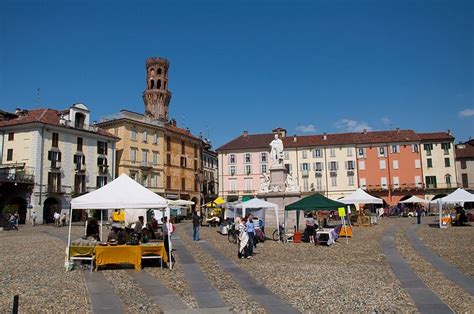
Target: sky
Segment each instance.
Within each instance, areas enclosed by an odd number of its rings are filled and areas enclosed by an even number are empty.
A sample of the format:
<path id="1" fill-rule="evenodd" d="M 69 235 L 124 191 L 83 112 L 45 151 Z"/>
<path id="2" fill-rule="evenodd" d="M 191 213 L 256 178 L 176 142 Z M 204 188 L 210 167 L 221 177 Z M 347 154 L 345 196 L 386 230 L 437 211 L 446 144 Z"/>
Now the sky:
<path id="1" fill-rule="evenodd" d="M 284 127 L 291 134 L 340 133 L 366 130 L 412 129 L 418 132 L 452 131 L 458 143 L 474 136 L 474 1 L 443 0 L 381 1 L 302 0 L 186 1 L 153 1 L 1 0 L 0 5 L 0 110 L 44 108 L 65 109 L 75 103 L 85 103 L 91 111 L 92 120 L 100 121 L 101 117 L 124 109 L 144 113 L 142 95 L 146 84 L 145 59 L 152 56 L 164 57 L 170 61 L 169 89 L 172 93 L 169 118 L 175 118 L 180 126 L 211 139 L 215 149 L 246 131 L 250 133 L 270 133 L 273 128 Z"/>

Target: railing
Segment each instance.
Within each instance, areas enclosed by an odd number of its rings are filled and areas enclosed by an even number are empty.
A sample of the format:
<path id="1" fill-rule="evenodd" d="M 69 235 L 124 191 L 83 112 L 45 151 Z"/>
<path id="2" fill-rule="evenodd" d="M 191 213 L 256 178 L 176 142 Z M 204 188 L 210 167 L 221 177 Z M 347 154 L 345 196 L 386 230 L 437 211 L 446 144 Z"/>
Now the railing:
<path id="1" fill-rule="evenodd" d="M 10 168 L 0 168 L 0 182 L 11 182 L 20 183 L 33 184 L 34 182 L 34 168 L 32 167 L 25 167 L 23 166 L 19 168 L 12 167 Z"/>
<path id="2" fill-rule="evenodd" d="M 122 111 L 117 113 L 111 114 L 106 116 L 101 119 L 101 122 L 105 122 L 118 119 L 123 119 L 123 118 L 137 121 L 155 125 L 163 127 L 164 125 L 163 121 L 158 120 L 154 119 L 151 118 L 138 113 L 130 112 L 126 111 Z"/>
<path id="3" fill-rule="evenodd" d="M 302 177 L 308 177 L 309 175 L 309 171 L 307 170 L 302 170 L 301 173 L 302 173 Z"/>
<path id="4" fill-rule="evenodd" d="M 97 132 L 98 131 L 98 127 L 94 125 L 82 124 L 76 124 L 71 121 L 65 121 L 65 125 L 69 127 L 93 132 Z"/>
<path id="5" fill-rule="evenodd" d="M 99 173 L 102 174 L 107 174 L 108 172 L 108 165 L 99 165 Z"/>
<path id="6" fill-rule="evenodd" d="M 61 163 L 60 161 L 52 160 L 51 163 L 51 168 L 54 169 L 60 169 L 61 167 Z"/>
<path id="7" fill-rule="evenodd" d="M 140 167 L 145 168 L 153 168 L 153 162 L 145 161 L 141 161 L 140 163 Z"/>

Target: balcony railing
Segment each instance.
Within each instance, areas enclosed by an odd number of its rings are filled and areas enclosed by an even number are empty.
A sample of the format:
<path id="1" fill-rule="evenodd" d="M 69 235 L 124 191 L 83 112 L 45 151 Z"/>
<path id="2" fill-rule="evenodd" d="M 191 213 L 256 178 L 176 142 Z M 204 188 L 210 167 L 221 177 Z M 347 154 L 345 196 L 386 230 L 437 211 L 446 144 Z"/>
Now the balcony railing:
<path id="1" fill-rule="evenodd" d="M 140 167 L 145 168 L 153 168 L 154 164 L 153 166 L 153 162 L 145 161 L 141 161 L 140 163 Z"/>
<path id="2" fill-rule="evenodd" d="M 50 193 L 62 193 L 64 192 L 61 186 L 55 185 L 48 185 L 47 188 L 47 192 Z"/>
<path id="3" fill-rule="evenodd" d="M 34 168 L 21 166 L 21 167 L 10 167 L 2 168 L 7 165 L 0 165 L 0 178 L 0 182 L 10 182 L 17 183 L 34 184 Z"/>
<path id="4" fill-rule="evenodd" d="M 308 177 L 309 175 L 309 171 L 307 170 L 302 170 L 301 173 L 302 173 L 302 177 Z"/>

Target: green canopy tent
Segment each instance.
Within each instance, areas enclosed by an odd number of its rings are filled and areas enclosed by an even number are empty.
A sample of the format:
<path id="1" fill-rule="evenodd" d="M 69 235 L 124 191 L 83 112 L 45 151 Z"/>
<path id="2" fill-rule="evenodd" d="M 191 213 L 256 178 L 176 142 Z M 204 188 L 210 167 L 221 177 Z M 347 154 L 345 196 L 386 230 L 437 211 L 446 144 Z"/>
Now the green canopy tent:
<path id="1" fill-rule="evenodd" d="M 331 210 L 336 210 L 341 207 L 345 207 L 345 204 L 337 201 L 332 200 L 318 193 L 308 196 L 293 203 L 285 206 L 285 225 L 286 227 L 287 215 L 288 211 L 297 211 L 297 228 L 299 231 L 299 211 L 308 211 Z"/>

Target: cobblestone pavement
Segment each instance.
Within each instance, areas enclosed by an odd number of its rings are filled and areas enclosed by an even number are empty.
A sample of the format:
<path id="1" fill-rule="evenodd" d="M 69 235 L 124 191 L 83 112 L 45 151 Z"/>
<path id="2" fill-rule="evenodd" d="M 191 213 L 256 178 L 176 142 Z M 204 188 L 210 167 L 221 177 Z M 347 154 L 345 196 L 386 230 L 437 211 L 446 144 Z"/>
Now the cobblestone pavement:
<path id="1" fill-rule="evenodd" d="M 380 220 L 376 227 L 354 228 L 354 236 L 347 245 L 343 238 L 330 247 L 307 244 L 283 244 L 268 240 L 257 247 L 255 256 L 248 260 L 237 259 L 237 246 L 228 242 L 226 237 L 219 234 L 216 228 L 203 227 L 201 231 L 202 239 L 248 273 L 260 284 L 301 312 L 382 312 L 413 312 L 417 310 L 413 301 L 403 288 L 387 262 L 382 250 L 382 237 L 388 226 L 400 230 L 395 236 L 395 245 L 415 273 L 447 304 L 457 312 L 473 312 L 474 299 L 440 273 L 435 271 L 409 244 L 404 233 L 415 221 L 409 218 L 390 218 Z M 0 231 L 0 238 L 0 286 L 0 312 L 10 312 L 14 294 L 20 294 L 20 312 L 69 312 L 90 313 L 92 308 L 84 270 L 65 272 L 64 265 L 66 228 L 55 228 L 49 225 L 36 227 L 20 226 L 20 231 Z M 231 275 L 222 268 L 209 253 L 191 238 L 188 222 L 177 225 L 177 233 L 197 264 L 217 291 L 228 309 L 236 313 L 244 312 L 261 313 L 266 312 L 251 293 L 233 280 Z M 435 229 L 426 224 L 417 230 L 420 239 L 437 254 L 459 270 L 472 278 L 472 246 L 462 244 L 474 241 L 474 227 Z M 120 300 L 123 312 L 159 312 L 163 310 L 148 289 L 125 269 L 111 269 L 101 271 L 106 281 L 112 286 L 113 292 Z M 181 264 L 178 250 L 175 254 L 178 263 L 173 271 L 156 267 L 146 267 L 141 273 L 155 280 L 168 292 L 180 298 L 189 310 L 199 310 L 199 306 L 187 281 Z M 73 226 L 73 238 L 78 237 L 83 230 L 81 226 Z"/>

